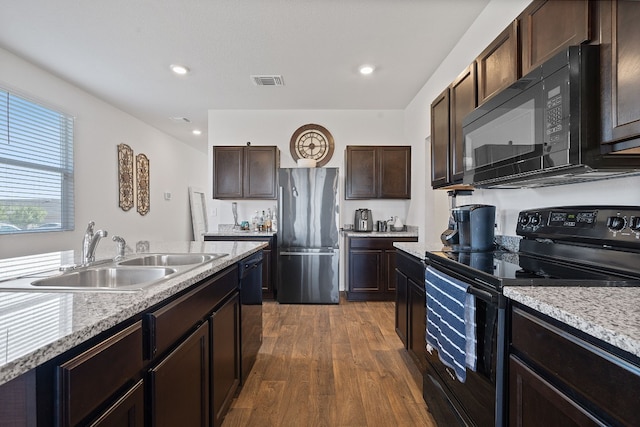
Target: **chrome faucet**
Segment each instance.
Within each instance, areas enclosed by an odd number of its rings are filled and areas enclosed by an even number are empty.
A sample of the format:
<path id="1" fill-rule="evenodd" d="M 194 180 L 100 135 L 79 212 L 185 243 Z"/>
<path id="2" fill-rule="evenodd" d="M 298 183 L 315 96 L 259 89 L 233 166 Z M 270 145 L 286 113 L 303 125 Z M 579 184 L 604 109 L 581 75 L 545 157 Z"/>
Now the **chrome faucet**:
<path id="1" fill-rule="evenodd" d="M 82 252 L 83 250 L 82 259 L 83 264 L 87 264 L 91 263 L 95 261 L 95 251 L 100 239 L 108 235 L 107 231 L 99 230 L 94 233 L 94 221 L 89 221 L 83 240 Z"/>
<path id="2" fill-rule="evenodd" d="M 113 241 L 116 242 L 116 247 L 117 247 L 115 260 L 121 260 L 125 255 L 126 242 L 125 239 L 120 236 L 116 235 L 115 234 L 112 238 Z"/>

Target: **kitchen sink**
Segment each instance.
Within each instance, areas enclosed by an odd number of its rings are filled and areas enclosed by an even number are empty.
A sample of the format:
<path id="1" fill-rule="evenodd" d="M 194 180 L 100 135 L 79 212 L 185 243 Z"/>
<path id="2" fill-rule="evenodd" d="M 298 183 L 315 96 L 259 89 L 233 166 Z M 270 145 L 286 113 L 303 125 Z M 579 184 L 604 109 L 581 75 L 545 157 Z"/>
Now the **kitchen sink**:
<path id="1" fill-rule="evenodd" d="M 149 285 L 177 272 L 177 270 L 172 268 L 133 268 L 104 267 L 100 268 L 91 268 L 84 270 L 71 272 L 60 275 L 42 279 L 31 282 L 32 287 L 45 288 L 76 289 L 87 290 L 92 288 L 99 289 L 139 289 Z"/>
<path id="2" fill-rule="evenodd" d="M 200 264 L 214 260 L 229 255 L 222 253 L 218 253 L 216 254 L 158 254 L 148 255 L 119 262 L 118 265 L 123 266 L 182 266 Z"/>
<path id="3" fill-rule="evenodd" d="M 28 274 L 19 278 L 0 281 L 0 291 L 35 291 L 44 292 L 57 291 L 68 292 L 72 291 L 89 292 L 133 292 L 138 291 L 217 259 L 227 256 L 226 253 L 162 253 L 137 255 L 132 258 L 120 261 L 106 260 L 99 261 L 87 266 L 73 267 L 61 274 L 53 275 L 51 271 L 47 272 Z"/>

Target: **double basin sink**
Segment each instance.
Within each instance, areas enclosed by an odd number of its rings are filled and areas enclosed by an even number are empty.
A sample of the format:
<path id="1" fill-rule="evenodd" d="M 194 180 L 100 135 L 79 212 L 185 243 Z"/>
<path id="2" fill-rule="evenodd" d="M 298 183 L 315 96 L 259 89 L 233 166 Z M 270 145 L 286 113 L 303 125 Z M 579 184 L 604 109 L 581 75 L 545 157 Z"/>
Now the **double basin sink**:
<path id="1" fill-rule="evenodd" d="M 33 280 L 33 277 L 18 279 L 0 284 L 0 290 L 62 291 L 112 291 L 119 292 L 138 291 L 152 285 L 199 266 L 228 255 L 223 253 L 207 254 L 190 254 L 149 254 L 119 261 L 97 262 L 91 265 L 74 269 L 58 275 Z"/>

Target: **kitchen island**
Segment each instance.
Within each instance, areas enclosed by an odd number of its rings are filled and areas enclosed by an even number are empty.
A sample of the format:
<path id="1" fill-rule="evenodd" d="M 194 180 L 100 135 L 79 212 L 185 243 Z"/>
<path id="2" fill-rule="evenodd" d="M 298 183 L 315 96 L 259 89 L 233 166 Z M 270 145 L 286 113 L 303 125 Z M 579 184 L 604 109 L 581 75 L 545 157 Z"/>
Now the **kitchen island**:
<path id="1" fill-rule="evenodd" d="M 198 367 L 201 373 L 192 378 L 209 378 L 209 369 L 215 370 L 217 350 L 225 352 L 223 359 L 239 353 L 233 335 L 228 346 L 224 337 L 238 332 L 239 316 L 237 262 L 262 249 L 264 243 L 246 242 L 143 242 L 137 245 L 138 251 L 127 258 L 153 253 L 223 253 L 228 255 L 202 264 L 139 291 L 127 292 L 108 291 L 38 292 L 0 292 L 3 358 L 0 363 L 0 395 L 3 405 L 16 404 L 16 390 L 23 392 L 26 405 L 23 412 L 28 416 L 38 414 L 37 425 L 51 425 L 54 419 L 62 425 L 72 425 L 71 420 L 86 422 L 106 405 L 110 405 L 103 415 L 108 416 L 113 408 L 121 408 L 121 401 L 114 402 L 115 396 L 130 397 L 140 404 L 143 390 L 161 392 L 163 375 L 173 371 L 166 368 L 183 357 L 197 356 L 200 360 L 213 360 Z M 47 269 L 50 274 L 58 274 L 53 264 L 63 264 L 80 257 L 72 251 L 0 260 L 4 271 L 18 268 L 23 276 Z M 218 393 L 212 383 L 211 407 L 226 409 L 229 396 Z M 195 399 L 202 404 L 198 416 L 209 419 L 209 392 Z M 129 372 L 122 383 L 108 385 L 101 393 L 103 370 L 107 379 L 126 376 L 121 371 Z M 90 408 L 81 398 L 80 409 L 75 409 L 78 395 L 97 395 Z M 212 411 L 211 416 L 218 426 L 225 411 Z M 157 405 L 153 411 L 144 410 L 152 417 L 160 415 L 164 405 Z M 238 381 L 232 377 L 229 391 L 235 391 Z M 108 258 L 111 253 L 98 251 L 97 258 Z M 127 366 L 109 367 L 111 363 L 119 363 L 124 361 Z M 85 365 L 94 367 L 80 376 Z M 89 389 L 83 391 L 81 384 L 88 381 Z M 3 285 L 10 286 L 12 280 L 4 280 Z M 126 354 L 120 362 L 116 361 L 120 354 Z M 221 395 L 225 401 L 212 401 Z M 173 410 L 172 405 L 165 405 L 167 411 Z M 61 405 L 49 403 L 61 400 Z M 232 368 L 231 376 L 238 377 Z M 183 369 L 179 361 L 176 369 Z"/>

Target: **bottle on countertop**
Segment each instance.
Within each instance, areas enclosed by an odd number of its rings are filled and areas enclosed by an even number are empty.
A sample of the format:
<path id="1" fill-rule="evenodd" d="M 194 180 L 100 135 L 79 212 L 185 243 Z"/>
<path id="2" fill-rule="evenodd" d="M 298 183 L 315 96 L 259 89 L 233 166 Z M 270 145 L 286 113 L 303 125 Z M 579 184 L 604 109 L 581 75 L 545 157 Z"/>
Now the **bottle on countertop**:
<path id="1" fill-rule="evenodd" d="M 277 232 L 278 223 L 277 218 L 276 209 L 274 206 L 274 210 L 272 212 L 272 216 L 271 220 L 272 224 L 272 230 L 273 232 Z"/>

